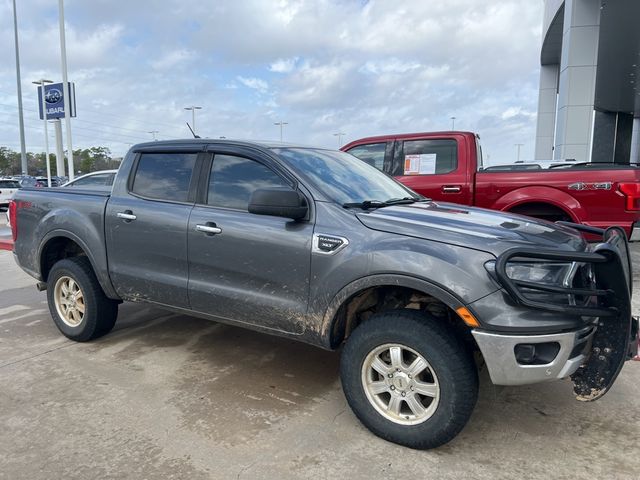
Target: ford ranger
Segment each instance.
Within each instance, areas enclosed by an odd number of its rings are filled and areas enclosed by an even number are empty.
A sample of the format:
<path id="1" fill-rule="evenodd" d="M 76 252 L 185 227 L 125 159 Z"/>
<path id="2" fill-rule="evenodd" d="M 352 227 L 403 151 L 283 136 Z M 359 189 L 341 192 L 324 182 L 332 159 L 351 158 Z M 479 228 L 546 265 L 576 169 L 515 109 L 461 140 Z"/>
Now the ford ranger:
<path id="1" fill-rule="evenodd" d="M 379 437 L 414 448 L 434 448 L 454 438 L 468 421 L 478 396 L 478 368 L 487 368 L 492 382 L 501 385 L 520 385 L 571 377 L 578 400 L 596 400 L 610 389 L 622 367 L 637 349 L 638 324 L 630 310 L 632 272 L 626 237 L 620 227 L 601 230 L 580 225 L 559 225 L 512 214 L 431 201 L 348 153 L 282 144 L 195 139 L 142 144 L 132 147 L 124 159 L 110 192 L 77 188 L 21 189 L 9 207 L 16 262 L 46 290 L 51 317 L 62 334 L 75 341 L 87 341 L 105 335 L 113 328 L 121 301 L 146 302 L 174 311 L 296 339 L 326 349 L 342 349 L 340 373 L 344 393 L 356 416 Z M 596 245 L 584 241 L 583 232 L 601 237 Z"/>

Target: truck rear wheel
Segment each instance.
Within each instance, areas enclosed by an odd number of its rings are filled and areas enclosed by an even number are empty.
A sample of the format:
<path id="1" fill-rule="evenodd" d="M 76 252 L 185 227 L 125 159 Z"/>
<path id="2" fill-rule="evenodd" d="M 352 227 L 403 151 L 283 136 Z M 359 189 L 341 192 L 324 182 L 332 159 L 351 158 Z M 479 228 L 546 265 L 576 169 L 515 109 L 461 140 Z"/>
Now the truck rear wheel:
<path id="1" fill-rule="evenodd" d="M 441 446 L 455 437 L 466 424 L 476 403 L 478 392 L 477 370 L 471 354 L 458 339 L 432 317 L 425 313 L 412 310 L 396 310 L 375 315 L 357 327 L 347 341 L 341 357 L 341 377 L 344 393 L 353 412 L 367 428 L 383 439 L 412 448 L 427 449 Z"/>
<path id="2" fill-rule="evenodd" d="M 111 331 L 116 321 L 118 310 L 118 303 L 106 297 L 87 258 L 83 257 L 71 257 L 57 262 L 50 271 L 47 284 L 47 296 L 50 313 L 57 327 L 66 337 L 79 342 L 91 340 L 99 337 Z"/>

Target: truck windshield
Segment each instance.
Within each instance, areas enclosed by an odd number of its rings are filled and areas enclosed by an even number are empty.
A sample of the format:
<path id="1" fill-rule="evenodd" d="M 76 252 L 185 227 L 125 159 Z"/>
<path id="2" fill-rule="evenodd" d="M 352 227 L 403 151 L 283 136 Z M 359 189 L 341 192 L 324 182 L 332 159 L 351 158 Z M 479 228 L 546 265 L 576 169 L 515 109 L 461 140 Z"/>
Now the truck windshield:
<path id="1" fill-rule="evenodd" d="M 373 204 L 409 198 L 419 200 L 423 198 L 397 181 L 350 154 L 343 152 L 317 149 L 295 148 L 279 148 L 272 150 L 277 154 L 293 169 L 300 175 L 311 182 L 319 190 L 332 200 L 340 204 L 355 204 L 366 202 Z"/>

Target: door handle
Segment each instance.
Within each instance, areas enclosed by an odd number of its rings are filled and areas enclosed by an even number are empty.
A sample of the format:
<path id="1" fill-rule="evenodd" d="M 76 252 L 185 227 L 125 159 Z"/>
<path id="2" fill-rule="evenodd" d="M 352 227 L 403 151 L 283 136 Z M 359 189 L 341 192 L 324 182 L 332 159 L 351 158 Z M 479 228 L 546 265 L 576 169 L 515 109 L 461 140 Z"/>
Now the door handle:
<path id="1" fill-rule="evenodd" d="M 196 231 L 203 232 L 210 235 L 213 235 L 222 233 L 222 229 L 216 226 L 214 225 L 216 224 L 210 225 L 206 225 L 198 224 L 195 228 Z"/>
<path id="2" fill-rule="evenodd" d="M 450 185 L 448 186 L 443 186 L 442 188 L 442 192 L 445 193 L 457 193 L 461 192 L 461 186 L 457 185 Z"/>
<path id="3" fill-rule="evenodd" d="M 128 210 L 124 212 L 117 212 L 116 216 L 124 220 L 128 221 L 132 221 L 137 219 L 136 215 L 135 215 L 129 210 Z"/>

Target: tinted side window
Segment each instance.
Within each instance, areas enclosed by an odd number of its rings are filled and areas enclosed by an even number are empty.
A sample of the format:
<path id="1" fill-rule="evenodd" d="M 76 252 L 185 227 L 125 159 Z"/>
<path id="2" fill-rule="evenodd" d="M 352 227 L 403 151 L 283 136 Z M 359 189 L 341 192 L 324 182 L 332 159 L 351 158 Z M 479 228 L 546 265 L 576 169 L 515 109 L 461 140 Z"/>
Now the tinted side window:
<path id="1" fill-rule="evenodd" d="M 383 170 L 386 146 L 386 143 L 377 143 L 373 144 L 359 145 L 347 151 L 353 155 L 380 170 Z"/>
<path id="2" fill-rule="evenodd" d="M 267 167 L 255 161 L 241 157 L 219 154 L 214 157 L 209 183 L 207 205 L 246 210 L 251 196 L 254 191 L 262 188 L 291 187 L 286 181 Z"/>
<path id="3" fill-rule="evenodd" d="M 140 157 L 132 188 L 132 192 L 143 196 L 162 200 L 187 201 L 190 181 L 198 153 L 143 153 Z"/>
<path id="4" fill-rule="evenodd" d="M 458 167 L 457 145 L 457 141 L 452 139 L 432 139 L 430 140 L 412 140 L 404 141 L 402 154 L 400 157 L 401 161 L 395 173 L 397 175 L 414 175 L 445 174 L 453 171 Z"/>
<path id="5" fill-rule="evenodd" d="M 80 179 L 75 182 L 70 185 L 72 186 L 77 186 L 100 185 L 105 185 L 106 180 L 110 174 L 100 174 L 98 175 L 94 175 Z"/>

